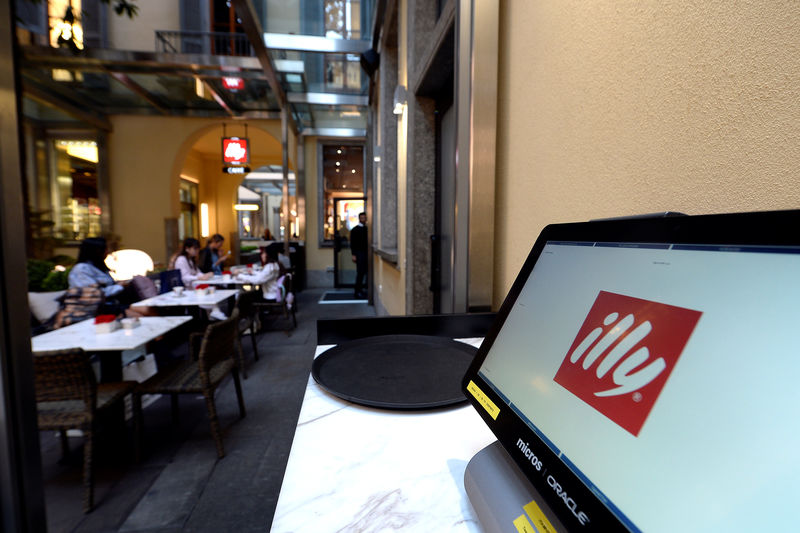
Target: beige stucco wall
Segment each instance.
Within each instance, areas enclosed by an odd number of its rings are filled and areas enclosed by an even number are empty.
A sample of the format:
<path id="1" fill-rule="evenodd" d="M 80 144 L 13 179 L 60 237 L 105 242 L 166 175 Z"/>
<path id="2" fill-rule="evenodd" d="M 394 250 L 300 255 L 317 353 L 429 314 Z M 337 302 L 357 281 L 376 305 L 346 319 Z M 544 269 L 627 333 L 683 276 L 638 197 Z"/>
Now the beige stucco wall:
<path id="1" fill-rule="evenodd" d="M 126 16 L 117 16 L 113 9 L 108 9 L 108 33 L 110 41 L 110 48 L 122 50 L 155 51 L 155 30 L 180 30 L 180 3 L 176 1 L 152 0 L 138 0 L 135 4 L 139 8 L 136 16 L 132 20 Z"/>
<path id="2" fill-rule="evenodd" d="M 304 137 L 305 189 L 306 198 L 305 205 L 306 213 L 305 235 L 306 253 L 306 265 L 308 270 L 326 271 L 328 267 L 333 267 L 333 253 L 331 248 L 320 248 L 319 243 L 318 215 L 319 205 L 318 197 L 319 191 L 318 136 Z"/>
<path id="3" fill-rule="evenodd" d="M 505 2 L 501 5 L 494 306 L 501 302 L 539 232 L 547 223 L 672 210 L 693 214 L 800 207 L 800 2 L 789 1 L 733 3 L 715 0 L 692 4 L 678 0 L 573 2 Z"/>
<path id="4" fill-rule="evenodd" d="M 222 121 L 217 119 L 174 117 L 128 116 L 111 116 L 113 129 L 108 142 L 112 223 L 114 233 L 120 235 L 123 246 L 145 250 L 157 262 L 166 262 L 164 219 L 177 217 L 179 212 L 178 181 L 181 173 L 199 180 L 199 201 L 210 203 L 210 233 L 219 233 L 227 238 L 236 227 L 236 218 L 232 208 L 240 178 L 221 173 L 221 157 L 198 152 L 192 147 L 209 132 L 221 131 Z M 280 148 L 280 121 L 248 121 L 251 144 L 251 167 L 279 163 L 281 159 Z M 293 136 L 289 142 L 290 168 L 294 168 L 295 142 Z"/>

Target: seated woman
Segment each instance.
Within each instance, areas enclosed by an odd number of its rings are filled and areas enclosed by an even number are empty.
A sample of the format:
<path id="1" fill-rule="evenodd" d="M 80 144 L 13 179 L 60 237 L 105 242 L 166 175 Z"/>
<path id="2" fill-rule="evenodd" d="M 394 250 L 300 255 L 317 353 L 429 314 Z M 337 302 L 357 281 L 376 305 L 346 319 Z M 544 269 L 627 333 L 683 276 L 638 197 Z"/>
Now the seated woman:
<path id="1" fill-rule="evenodd" d="M 181 279 L 187 289 L 192 289 L 192 281 L 200 281 L 209 279 L 213 276 L 213 272 L 202 273 L 197 266 L 197 260 L 200 249 L 200 244 L 198 240 L 190 237 L 184 240 L 181 251 L 177 255 L 174 260 L 174 268 L 180 271 L 181 275 Z M 221 311 L 217 305 L 201 305 L 200 308 L 207 311 L 209 318 L 216 320 L 223 320 L 228 317 Z"/>
<path id="2" fill-rule="evenodd" d="M 192 282 L 199 280 L 207 280 L 213 276 L 213 272 L 203 273 L 198 269 L 197 260 L 200 249 L 200 244 L 198 240 L 190 237 L 184 240 L 181 250 L 174 260 L 174 268 L 180 271 L 181 275 L 181 279 L 186 288 L 192 288 Z"/>
<path id="3" fill-rule="evenodd" d="M 70 271 L 68 278 L 70 288 L 78 288 L 96 285 L 102 289 L 105 297 L 105 302 L 98 311 L 98 314 L 122 314 L 127 317 L 142 316 L 153 314 L 148 308 L 133 309 L 128 307 L 137 299 L 132 292 L 127 289 L 127 283 L 118 283 L 108 274 L 109 270 L 104 261 L 109 252 L 105 238 L 88 238 L 81 242 L 77 262 Z"/>
<path id="4" fill-rule="evenodd" d="M 281 301 L 283 297 L 281 290 L 280 278 L 284 273 L 276 255 L 271 251 L 261 246 L 260 250 L 262 269 L 251 273 L 243 269 L 235 271 L 237 279 L 254 284 L 260 284 L 262 288 L 263 298 L 268 301 Z"/>

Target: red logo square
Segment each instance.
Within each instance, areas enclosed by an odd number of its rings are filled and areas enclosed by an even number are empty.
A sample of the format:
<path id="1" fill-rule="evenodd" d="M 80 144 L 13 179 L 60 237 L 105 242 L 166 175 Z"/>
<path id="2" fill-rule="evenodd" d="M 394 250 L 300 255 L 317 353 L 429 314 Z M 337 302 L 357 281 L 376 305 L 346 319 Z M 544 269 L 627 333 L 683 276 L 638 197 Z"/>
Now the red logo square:
<path id="1" fill-rule="evenodd" d="M 249 161 L 248 139 L 244 138 L 231 137 L 222 139 L 223 145 L 223 163 L 228 164 L 242 165 L 248 163 Z"/>
<path id="2" fill-rule="evenodd" d="M 638 436 L 642 427 L 691 335 L 702 313 L 698 311 L 608 292 L 601 290 L 554 378 L 561 385 L 634 436 Z"/>

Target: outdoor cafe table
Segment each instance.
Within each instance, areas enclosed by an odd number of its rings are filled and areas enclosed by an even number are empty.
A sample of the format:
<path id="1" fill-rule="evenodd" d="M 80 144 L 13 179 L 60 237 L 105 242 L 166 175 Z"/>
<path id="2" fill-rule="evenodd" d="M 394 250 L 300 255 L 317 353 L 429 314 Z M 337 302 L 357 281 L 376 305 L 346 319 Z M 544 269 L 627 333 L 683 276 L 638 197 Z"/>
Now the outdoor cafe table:
<path id="1" fill-rule="evenodd" d="M 141 356 L 141 349 L 149 342 L 191 320 L 190 316 L 175 316 L 173 317 L 139 317 L 140 326 L 130 329 L 121 328 L 109 333 L 96 333 L 94 321 L 90 319 L 79 322 L 33 337 L 31 341 L 33 353 L 70 348 L 82 348 L 85 352 L 98 353 L 100 361 L 100 380 L 105 382 L 122 380 L 122 367 Z"/>
<path id="2" fill-rule="evenodd" d="M 225 289 L 221 290 L 217 290 L 212 294 L 205 294 L 199 295 L 193 290 L 184 290 L 180 297 L 173 292 L 169 292 L 162 294 L 133 303 L 131 307 L 183 307 L 188 308 L 192 307 L 217 305 L 234 296 L 238 292 L 238 289 Z"/>
<path id="3" fill-rule="evenodd" d="M 192 281 L 192 286 L 195 287 L 202 284 L 213 285 L 252 285 L 252 282 L 250 282 L 239 279 L 235 276 L 230 276 L 226 277 L 222 275 L 216 275 L 206 280 L 200 280 L 200 279 Z"/>

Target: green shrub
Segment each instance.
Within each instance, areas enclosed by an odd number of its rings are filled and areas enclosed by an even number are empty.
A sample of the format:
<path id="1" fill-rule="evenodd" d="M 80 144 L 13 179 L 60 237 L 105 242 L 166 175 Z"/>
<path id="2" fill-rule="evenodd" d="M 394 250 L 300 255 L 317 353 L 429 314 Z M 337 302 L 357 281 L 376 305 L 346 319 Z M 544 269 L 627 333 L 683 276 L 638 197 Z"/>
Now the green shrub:
<path id="1" fill-rule="evenodd" d="M 55 266 L 53 262 L 39 259 L 27 259 L 28 292 L 43 292 L 42 283 Z"/>
<path id="2" fill-rule="evenodd" d="M 41 284 L 42 291 L 46 292 L 53 291 L 66 290 L 69 286 L 68 278 L 69 270 L 69 269 L 62 271 L 53 270 L 49 272 Z"/>
<path id="3" fill-rule="evenodd" d="M 252 252 L 258 249 L 258 247 L 256 246 L 241 246 L 240 248 L 240 252 L 243 253 L 247 253 Z"/>

